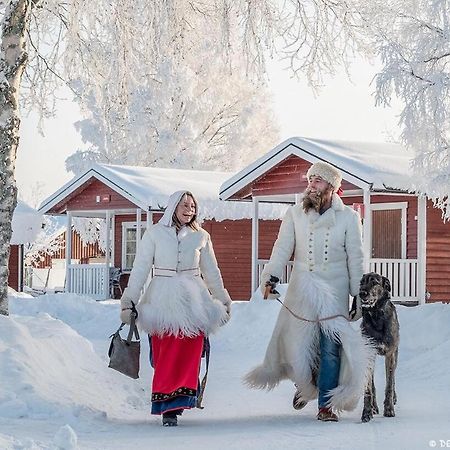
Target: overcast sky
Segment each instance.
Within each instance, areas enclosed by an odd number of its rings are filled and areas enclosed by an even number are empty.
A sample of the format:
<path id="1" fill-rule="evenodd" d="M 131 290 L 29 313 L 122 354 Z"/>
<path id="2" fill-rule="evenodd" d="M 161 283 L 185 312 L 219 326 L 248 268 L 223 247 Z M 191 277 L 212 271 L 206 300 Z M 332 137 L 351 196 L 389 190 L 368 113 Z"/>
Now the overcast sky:
<path id="1" fill-rule="evenodd" d="M 373 93 L 375 87 L 372 79 L 377 70 L 376 66 L 364 61 L 357 61 L 351 68 L 351 82 L 342 70 L 335 78 L 326 80 L 326 85 L 316 98 L 304 80 L 292 79 L 288 71 L 283 70 L 283 63 L 273 63 L 269 65 L 270 88 L 273 93 L 273 108 L 280 130 L 280 141 L 292 136 L 298 136 L 359 141 L 383 142 L 399 134 L 398 124 L 399 104 L 394 105 L 390 108 L 375 107 Z M 45 122 L 45 136 L 40 136 L 37 130 L 37 120 L 34 115 L 22 118 L 20 147 L 17 156 L 16 177 L 23 198 L 30 203 L 40 201 L 58 189 L 72 177 L 65 170 L 65 159 L 79 148 L 84 146 L 72 123 L 81 118 L 77 104 L 71 102 L 69 93 L 66 101 L 59 102 L 57 117 Z"/>

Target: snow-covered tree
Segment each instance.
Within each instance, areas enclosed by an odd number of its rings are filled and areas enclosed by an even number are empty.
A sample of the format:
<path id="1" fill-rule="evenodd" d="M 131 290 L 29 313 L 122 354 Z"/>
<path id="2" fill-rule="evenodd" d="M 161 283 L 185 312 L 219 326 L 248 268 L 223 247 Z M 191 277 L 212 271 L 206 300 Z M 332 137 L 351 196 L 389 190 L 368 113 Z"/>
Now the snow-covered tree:
<path id="1" fill-rule="evenodd" d="M 108 98 L 111 90 L 92 100 L 89 113 L 91 117 L 76 124 L 84 140 L 91 143 L 91 150 L 79 151 L 69 157 L 66 162 L 67 168 L 75 173 L 85 170 L 93 161 L 123 164 L 182 168 L 236 170 L 247 164 L 276 142 L 276 127 L 271 112 L 265 86 L 261 83 L 257 85 L 248 80 L 243 73 L 224 73 L 222 61 L 212 58 L 211 63 L 199 62 L 193 58 L 192 67 L 174 67 L 169 60 L 163 64 L 158 83 L 152 79 L 142 81 L 142 85 L 131 86 L 127 109 Z M 110 104 L 106 109 L 103 102 Z"/>
<path id="2" fill-rule="evenodd" d="M 415 172 L 416 188 L 434 199 L 436 205 L 441 208 L 446 219 L 450 219 L 450 0 L 405 0 L 401 2 L 378 0 L 366 4 L 361 10 L 371 34 L 376 39 L 377 51 L 381 56 L 384 66 L 376 78 L 377 102 L 388 106 L 394 94 L 405 104 L 399 120 L 402 127 L 401 140 L 406 146 L 414 150 L 415 157 L 412 163 Z"/>
<path id="3" fill-rule="evenodd" d="M 46 255 L 52 256 L 65 247 L 65 243 L 63 236 L 63 230 L 59 224 L 47 217 L 43 217 L 43 227 L 32 243 L 25 244 L 24 253 L 24 262 L 27 267 L 38 267 L 40 262 L 44 259 Z"/>
<path id="4" fill-rule="evenodd" d="M 59 81 L 70 86 L 83 103 L 90 97 L 101 110 L 99 118 L 116 113 L 121 127 L 134 112 L 132 96 L 152 96 L 153 83 L 158 83 L 163 65 L 169 63 L 184 70 L 201 70 L 201 65 L 185 65 L 184 60 L 204 42 L 205 52 L 195 56 L 200 57 L 210 51 L 210 57 L 205 59 L 205 66 L 215 58 L 224 60 L 224 73 L 232 73 L 236 65 L 236 54 L 242 54 L 248 79 L 263 80 L 266 55 L 277 51 L 290 60 L 291 69 L 304 73 L 312 85 L 320 85 L 322 73 L 331 73 L 339 63 L 345 62 L 346 52 L 355 42 L 358 19 L 348 2 L 321 0 L 275 2 L 271 0 L 154 0 L 150 1 L 118 0 L 112 2 L 108 0 L 0 0 L 0 184 L 0 313 L 7 314 L 7 269 L 11 229 L 10 225 L 17 195 L 14 177 L 14 166 L 19 134 L 18 104 L 22 74 L 28 63 L 22 87 L 23 106 L 38 107 L 43 118 L 54 113 L 54 94 Z M 170 116 L 174 123 L 183 117 L 183 97 L 177 94 Z M 100 136 L 114 135 L 114 143 L 128 137 L 119 130 L 106 129 Z M 218 105 L 218 111 L 211 107 L 213 119 L 224 107 L 227 114 L 234 99 Z M 221 127 L 211 132 L 209 139 L 221 139 Z M 132 92 L 132 86 L 143 86 L 142 92 Z M 221 125 L 233 119 L 233 111 Z M 184 136 L 199 136 L 186 130 Z M 246 111 L 241 104 L 239 112 L 245 116 Z M 178 89 L 185 89 L 185 83 L 179 82 Z M 250 130 L 251 108 L 247 115 Z M 225 77 L 217 82 L 226 85 Z M 199 29 L 202 17 L 205 26 Z M 158 120 L 149 122 L 160 126 Z M 186 98 L 195 98 L 190 92 Z M 109 119 L 106 126 L 115 122 Z M 230 142 L 237 138 L 230 135 Z M 161 142 L 168 142 L 163 135 Z M 98 101 L 103 95 L 106 101 Z M 146 84 L 141 81 L 153 79 Z"/>
<path id="5" fill-rule="evenodd" d="M 26 43 L 26 37 L 31 11 L 36 5 L 38 1 L 15 0 L 9 2 L 5 5 L 0 1 L 0 27 L 1 31 L 0 52 L 0 314 L 7 315 L 8 311 L 7 295 L 8 265 L 12 232 L 11 226 L 13 213 L 17 203 L 17 189 L 14 176 L 16 155 L 19 139 L 19 126 L 20 122 L 18 105 L 19 101 L 19 91 L 22 75 L 27 62 Z"/>
<path id="6" fill-rule="evenodd" d="M 179 2 L 157 2 L 150 8 L 126 9 L 121 1 L 105 13 L 102 35 L 95 30 L 84 38 L 95 46 L 96 52 L 88 55 L 93 59 L 89 65 L 101 68 L 96 74 L 79 71 L 76 88 L 87 111 L 87 118 L 77 124 L 84 140 L 92 145 L 87 151 L 79 151 L 67 159 L 67 168 L 77 173 L 86 169 L 92 161 L 153 166 L 237 170 L 252 161 L 277 140 L 264 77 L 266 51 L 273 51 L 276 39 L 283 47 L 283 55 L 289 58 L 294 71 L 303 71 L 314 86 L 319 85 L 322 72 L 332 72 L 337 62 L 344 60 L 344 50 L 353 32 L 346 14 L 350 11 L 345 4 L 312 1 L 303 3 L 294 2 L 276 3 L 268 2 L 217 1 Z M 114 17 L 125 15 L 129 19 L 118 27 Z M 112 46 L 107 44 L 119 34 L 126 37 Z M 144 36 L 142 48 L 134 36 L 140 32 Z M 156 22 L 160 24 L 157 36 L 154 28 L 145 25 Z"/>

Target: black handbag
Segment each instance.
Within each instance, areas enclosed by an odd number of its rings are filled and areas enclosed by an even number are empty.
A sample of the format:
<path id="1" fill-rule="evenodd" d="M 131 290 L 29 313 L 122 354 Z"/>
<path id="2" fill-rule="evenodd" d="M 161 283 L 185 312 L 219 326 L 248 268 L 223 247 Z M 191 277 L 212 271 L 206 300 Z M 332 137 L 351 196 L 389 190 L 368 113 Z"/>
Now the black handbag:
<path id="1" fill-rule="evenodd" d="M 127 339 L 122 339 L 120 332 L 125 324 L 126 323 L 122 323 L 116 332 L 110 336 L 111 341 L 108 353 L 110 360 L 108 367 L 118 371 L 123 374 L 135 379 L 139 378 L 140 350 L 140 337 L 135 323 L 136 315 L 133 311 L 131 314 L 131 321 Z M 132 341 L 133 334 L 135 335 L 137 341 Z"/>

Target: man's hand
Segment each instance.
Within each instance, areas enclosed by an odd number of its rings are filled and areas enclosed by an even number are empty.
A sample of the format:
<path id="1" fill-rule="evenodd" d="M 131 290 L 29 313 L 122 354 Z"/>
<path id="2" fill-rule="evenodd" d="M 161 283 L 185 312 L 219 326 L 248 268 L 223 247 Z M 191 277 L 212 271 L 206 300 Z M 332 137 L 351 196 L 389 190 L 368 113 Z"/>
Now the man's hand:
<path id="1" fill-rule="evenodd" d="M 279 281 L 279 278 L 275 276 L 271 275 L 270 274 L 270 278 L 265 284 L 264 294 L 263 295 L 264 299 L 276 299 L 280 297 L 280 294 L 275 288 Z"/>
<path id="2" fill-rule="evenodd" d="M 349 318 L 351 321 L 355 321 L 359 320 L 362 316 L 362 312 L 361 308 L 360 303 L 358 300 L 358 296 L 354 296 L 353 299 L 351 308 L 349 312 Z"/>

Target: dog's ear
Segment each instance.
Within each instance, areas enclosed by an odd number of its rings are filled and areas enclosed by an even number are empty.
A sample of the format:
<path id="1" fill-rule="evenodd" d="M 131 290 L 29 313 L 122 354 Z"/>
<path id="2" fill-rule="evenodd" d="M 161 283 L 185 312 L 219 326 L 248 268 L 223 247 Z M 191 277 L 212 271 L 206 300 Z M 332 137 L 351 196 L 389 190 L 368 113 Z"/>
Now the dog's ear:
<path id="1" fill-rule="evenodd" d="M 391 292 L 391 284 L 388 278 L 384 276 L 382 277 L 383 283 L 383 287 L 389 292 Z"/>

